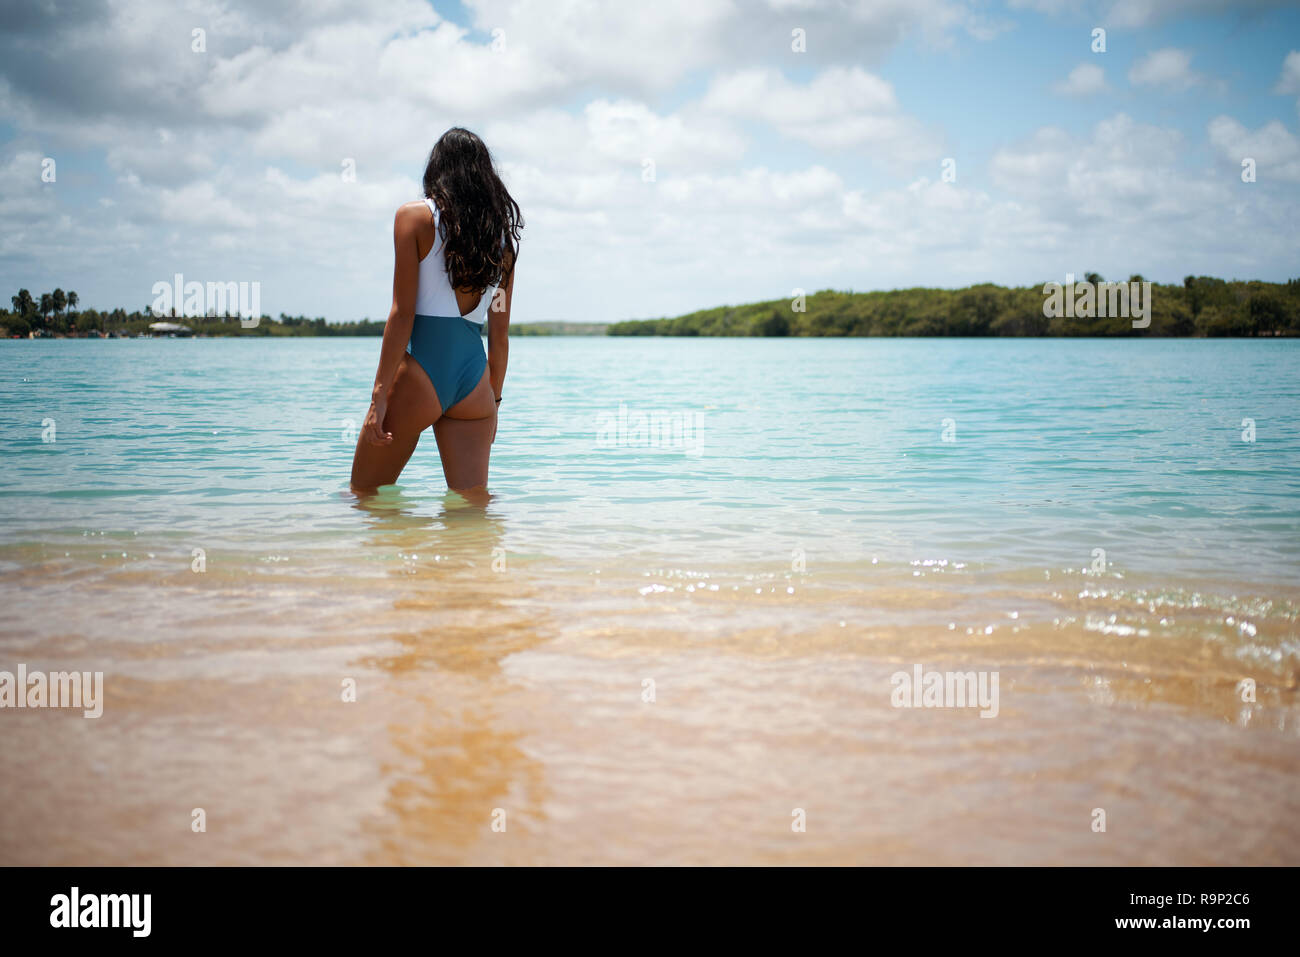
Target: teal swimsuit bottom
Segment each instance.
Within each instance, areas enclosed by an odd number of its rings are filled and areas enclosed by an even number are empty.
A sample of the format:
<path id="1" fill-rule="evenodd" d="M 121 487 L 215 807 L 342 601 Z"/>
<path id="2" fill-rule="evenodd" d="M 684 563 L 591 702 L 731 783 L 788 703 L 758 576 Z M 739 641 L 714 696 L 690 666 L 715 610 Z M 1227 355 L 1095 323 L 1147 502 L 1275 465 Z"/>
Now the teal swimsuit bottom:
<path id="1" fill-rule="evenodd" d="M 487 363 L 482 341 L 482 325 L 458 316 L 433 316 L 416 314 L 406 351 L 424 370 L 431 380 L 444 413 L 469 395 L 481 379 Z"/>

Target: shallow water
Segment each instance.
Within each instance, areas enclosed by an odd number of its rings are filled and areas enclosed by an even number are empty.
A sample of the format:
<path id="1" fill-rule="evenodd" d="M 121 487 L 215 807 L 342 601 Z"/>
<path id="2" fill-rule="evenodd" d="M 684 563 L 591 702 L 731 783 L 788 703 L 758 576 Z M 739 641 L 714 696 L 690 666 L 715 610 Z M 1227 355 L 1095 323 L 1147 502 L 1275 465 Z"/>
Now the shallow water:
<path id="1" fill-rule="evenodd" d="M 3 472 L 0 476 L 0 669 L 104 671 L 105 713 L 0 709 L 0 863 L 405 862 L 1300 863 L 1300 668 L 1300 344 L 1289 341 L 657 340 L 515 339 L 486 507 L 445 492 L 431 434 L 396 487 L 359 504 L 345 486 L 379 340 L 140 340 L 0 342 Z M 915 667 L 999 674 L 997 717 L 969 708 L 894 708 L 892 675 Z M 344 680 L 356 681 L 357 701 L 340 700 Z M 208 831 L 189 827 L 201 806 Z"/>

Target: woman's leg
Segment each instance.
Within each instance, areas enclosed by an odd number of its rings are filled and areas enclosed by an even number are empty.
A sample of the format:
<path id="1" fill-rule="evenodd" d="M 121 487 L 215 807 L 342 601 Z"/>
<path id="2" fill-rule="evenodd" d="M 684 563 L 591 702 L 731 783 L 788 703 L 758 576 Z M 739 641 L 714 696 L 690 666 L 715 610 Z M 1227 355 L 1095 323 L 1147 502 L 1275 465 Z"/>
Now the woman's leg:
<path id="1" fill-rule="evenodd" d="M 447 486 L 457 492 L 487 486 L 489 458 L 496 427 L 496 406 L 486 369 L 478 384 L 468 396 L 435 422 L 434 429 Z"/>
<path id="2" fill-rule="evenodd" d="M 440 417 L 442 412 L 438 397 L 428 376 L 418 362 L 407 355 L 402 358 L 390 393 L 384 428 L 394 436 L 390 445 L 372 445 L 359 437 L 354 456 L 351 480 L 353 490 L 362 493 L 371 493 L 380 486 L 394 484 L 417 445 L 421 432 Z"/>

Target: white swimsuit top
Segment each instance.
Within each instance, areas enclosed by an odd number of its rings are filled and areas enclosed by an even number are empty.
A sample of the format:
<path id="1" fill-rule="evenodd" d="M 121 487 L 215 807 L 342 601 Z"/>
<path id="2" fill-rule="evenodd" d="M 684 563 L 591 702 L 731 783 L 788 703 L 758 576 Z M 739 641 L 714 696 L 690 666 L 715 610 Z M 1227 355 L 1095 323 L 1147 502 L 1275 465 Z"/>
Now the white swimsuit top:
<path id="1" fill-rule="evenodd" d="M 435 230 L 435 244 L 419 264 L 417 295 L 415 305 L 415 314 L 420 315 L 446 317 L 460 316 L 458 302 L 447 271 L 443 253 L 445 244 L 440 231 L 440 215 L 436 205 L 432 199 L 427 197 L 423 200 L 433 213 Z M 486 321 L 488 310 L 498 286 L 490 286 L 484 292 L 478 304 L 469 314 L 460 317 L 480 325 Z"/>

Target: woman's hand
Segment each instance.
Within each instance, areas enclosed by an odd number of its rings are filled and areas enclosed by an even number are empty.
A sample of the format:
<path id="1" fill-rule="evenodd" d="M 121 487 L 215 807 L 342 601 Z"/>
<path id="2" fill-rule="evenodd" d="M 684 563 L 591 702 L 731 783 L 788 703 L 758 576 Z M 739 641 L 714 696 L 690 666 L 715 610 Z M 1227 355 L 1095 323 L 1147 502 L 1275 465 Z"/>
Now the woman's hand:
<path id="1" fill-rule="evenodd" d="M 384 430 L 384 422 L 386 415 L 386 398 L 375 398 L 372 403 L 366 415 L 362 429 L 362 437 L 369 443 L 375 445 L 390 445 L 393 440 L 392 434 Z"/>

